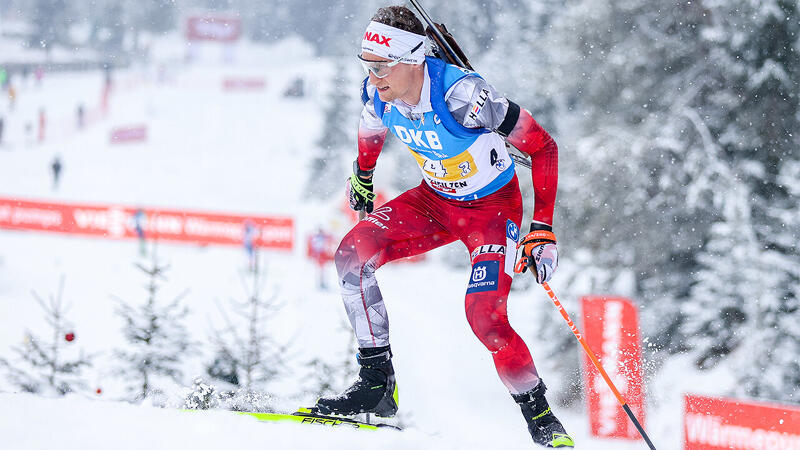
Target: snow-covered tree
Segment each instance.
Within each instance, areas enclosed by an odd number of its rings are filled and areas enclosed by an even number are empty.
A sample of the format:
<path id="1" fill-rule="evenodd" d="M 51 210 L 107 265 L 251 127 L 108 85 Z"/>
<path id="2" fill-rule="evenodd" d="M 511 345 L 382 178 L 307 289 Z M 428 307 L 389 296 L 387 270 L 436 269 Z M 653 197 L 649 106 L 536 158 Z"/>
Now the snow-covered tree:
<path id="1" fill-rule="evenodd" d="M 737 393 L 784 400 L 797 398 L 800 387 L 797 358 L 800 353 L 800 335 L 793 324 L 800 318 L 798 291 L 800 268 L 797 245 L 800 228 L 796 182 L 800 157 L 800 100 L 796 94 L 800 85 L 800 55 L 797 51 L 797 37 L 800 32 L 800 12 L 795 1 L 772 0 L 761 2 L 711 2 L 707 4 L 708 21 L 701 35 L 712 49 L 709 53 L 708 87 L 698 107 L 711 137 L 722 149 L 719 159 L 729 165 L 748 190 L 746 215 L 750 222 L 743 225 L 726 214 L 714 229 L 728 229 L 727 241 L 714 234 L 703 252 L 705 277 L 698 279 L 695 289 L 706 293 L 691 299 L 709 311 L 698 319 L 705 329 L 719 330 L 724 324 L 727 342 L 695 343 L 699 354 L 698 364 L 703 368 L 706 355 L 718 353 L 720 348 L 732 354 L 739 381 Z M 720 246 L 728 246 L 729 252 L 719 252 Z M 730 323 L 723 321 L 732 316 L 739 319 Z M 721 312 L 717 309 L 719 302 L 726 306 Z M 742 263 L 739 267 L 731 267 L 735 261 Z"/>
<path id="2" fill-rule="evenodd" d="M 324 122 L 321 135 L 315 146 L 316 156 L 312 159 L 306 182 L 306 193 L 312 198 L 327 198 L 334 194 L 339 194 L 343 192 L 345 181 L 351 172 L 351 167 L 343 168 L 343 154 L 356 155 L 356 143 L 355 139 L 361 103 L 358 99 L 359 85 L 347 75 L 351 72 L 340 61 L 335 68 L 324 114 Z"/>
<path id="3" fill-rule="evenodd" d="M 114 352 L 120 363 L 117 373 L 126 383 L 134 401 L 140 401 L 151 395 L 160 393 L 160 383 L 169 378 L 178 383 L 182 382 L 183 361 L 194 349 L 194 343 L 190 340 L 188 331 L 184 321 L 189 312 L 187 308 L 181 305 L 181 301 L 189 292 L 185 291 L 168 303 L 162 303 L 158 297 L 161 282 L 166 280 L 164 273 L 168 267 L 160 264 L 154 252 L 151 265 L 147 266 L 137 263 L 136 267 L 149 277 L 146 287 L 147 295 L 144 303 L 133 305 L 117 298 L 119 305 L 117 312 L 124 321 L 123 331 L 126 345 Z"/>
<path id="4" fill-rule="evenodd" d="M 348 337 L 347 344 L 332 358 L 314 358 L 305 365 L 308 370 L 308 375 L 302 377 L 306 386 L 305 390 L 315 398 L 339 393 L 343 387 L 348 385 L 351 381 L 353 376 L 358 372 L 357 363 L 355 358 L 356 346 L 355 337 L 348 323 L 342 321 L 340 328 Z"/>
<path id="5" fill-rule="evenodd" d="M 617 2 L 570 0 L 546 39 L 550 45 L 553 76 L 547 89 L 565 100 L 555 100 L 561 152 L 558 223 L 565 261 L 586 251 L 592 256 L 584 270 L 605 270 L 594 291 L 612 291 L 619 278 L 634 273 L 634 296 L 647 306 L 642 320 L 653 344 L 676 351 L 692 345 L 698 353 L 698 364 L 703 368 L 734 354 L 760 355 L 757 365 L 732 359 L 745 393 L 786 398 L 797 390 L 795 367 L 783 359 L 787 353 L 756 352 L 756 347 L 797 349 L 796 333 L 782 326 L 796 312 L 797 260 L 797 200 L 790 191 L 786 175 L 798 158 L 798 78 L 798 15 L 796 2 L 774 0 L 765 2 L 737 1 L 680 2 L 671 0 Z M 765 369 L 784 366 L 772 380 L 764 376 Z"/>
<path id="6" fill-rule="evenodd" d="M 69 309 L 69 305 L 64 303 L 63 296 L 65 279 L 62 275 L 59 284 L 58 291 L 46 301 L 34 291 L 33 296 L 44 312 L 46 321 L 50 328 L 50 339 L 41 338 L 27 331 L 23 345 L 12 347 L 17 359 L 10 361 L 0 357 L 0 365 L 5 371 L 9 381 L 24 392 L 61 395 L 85 389 L 86 383 L 82 375 L 83 369 L 92 365 L 92 358 L 84 354 L 82 350 L 75 356 L 76 350 L 68 348 L 74 346 L 76 336 L 73 326 L 65 317 Z"/>
<path id="7" fill-rule="evenodd" d="M 276 318 L 281 306 L 277 301 L 275 293 L 265 296 L 263 292 L 267 278 L 264 269 L 257 264 L 254 271 L 247 273 L 243 279 L 247 298 L 243 301 L 230 300 L 228 309 L 220 308 L 220 312 L 225 322 L 225 328 L 215 331 L 212 341 L 216 350 L 212 362 L 207 367 L 206 373 L 216 380 L 225 382 L 231 388 L 246 391 L 265 391 L 268 385 L 279 377 L 285 365 L 284 356 L 287 347 L 277 342 L 269 324 Z M 229 310 L 239 318 L 232 318 L 228 313 Z"/>
<path id="8" fill-rule="evenodd" d="M 70 9 L 69 3 L 65 0 L 36 0 L 26 4 L 33 26 L 33 32 L 30 37 L 30 45 L 34 48 L 43 48 L 49 51 L 56 44 L 69 45 L 68 26 L 74 22 Z"/>

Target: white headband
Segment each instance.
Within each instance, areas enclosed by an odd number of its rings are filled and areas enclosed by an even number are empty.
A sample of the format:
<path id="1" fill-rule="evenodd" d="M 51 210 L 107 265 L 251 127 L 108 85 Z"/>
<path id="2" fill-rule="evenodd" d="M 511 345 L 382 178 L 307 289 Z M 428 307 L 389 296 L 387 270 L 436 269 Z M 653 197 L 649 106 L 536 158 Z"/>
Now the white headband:
<path id="1" fill-rule="evenodd" d="M 414 64 L 421 64 L 425 59 L 425 45 L 426 37 L 407 31 L 392 27 L 382 23 L 371 21 L 368 26 L 362 41 L 362 52 L 368 52 L 387 59 L 398 60 L 403 63 Z M 417 49 L 411 53 L 401 58 L 400 57 L 417 46 Z"/>

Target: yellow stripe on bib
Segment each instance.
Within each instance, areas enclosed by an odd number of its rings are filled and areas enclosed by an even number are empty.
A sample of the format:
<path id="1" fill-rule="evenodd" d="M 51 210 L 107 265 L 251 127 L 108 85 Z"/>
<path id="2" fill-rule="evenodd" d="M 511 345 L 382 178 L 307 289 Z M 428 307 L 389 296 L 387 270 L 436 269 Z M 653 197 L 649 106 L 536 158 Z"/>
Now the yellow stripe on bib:
<path id="1" fill-rule="evenodd" d="M 466 179 L 478 173 L 478 168 L 472 156 L 468 150 L 460 154 L 450 158 L 441 160 L 434 160 L 428 159 L 413 150 L 409 147 L 410 152 L 425 173 L 434 178 L 447 181 L 456 181 Z"/>

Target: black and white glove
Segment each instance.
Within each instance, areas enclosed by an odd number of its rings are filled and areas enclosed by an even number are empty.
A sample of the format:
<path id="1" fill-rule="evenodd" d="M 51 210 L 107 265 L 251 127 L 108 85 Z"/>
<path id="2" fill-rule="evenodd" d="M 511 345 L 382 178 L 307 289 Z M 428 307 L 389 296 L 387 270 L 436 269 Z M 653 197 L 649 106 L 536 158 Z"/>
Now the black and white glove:
<path id="1" fill-rule="evenodd" d="M 349 199 L 350 207 L 354 210 L 358 211 L 363 210 L 367 213 L 372 213 L 376 195 L 373 191 L 372 175 L 374 170 L 365 171 L 360 169 L 356 159 L 353 166 L 353 173 L 349 179 L 346 186 L 346 192 Z"/>
<path id="2" fill-rule="evenodd" d="M 529 267 L 536 278 L 537 283 L 541 283 L 549 281 L 558 266 L 558 254 L 556 242 L 556 238 L 550 226 L 542 224 L 533 223 L 530 231 L 516 247 L 521 250 L 521 255 L 515 267 L 515 273 L 524 273 Z"/>

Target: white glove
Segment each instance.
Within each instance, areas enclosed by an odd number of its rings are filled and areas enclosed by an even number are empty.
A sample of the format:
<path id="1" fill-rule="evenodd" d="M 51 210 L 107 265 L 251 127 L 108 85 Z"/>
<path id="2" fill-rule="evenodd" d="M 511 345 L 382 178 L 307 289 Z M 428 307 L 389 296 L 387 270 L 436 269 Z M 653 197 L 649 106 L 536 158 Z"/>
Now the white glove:
<path id="1" fill-rule="evenodd" d="M 554 273 L 558 265 L 558 254 L 555 236 L 550 230 L 534 230 L 524 237 L 517 247 L 522 249 L 522 253 L 515 268 L 515 272 L 520 273 L 524 273 L 529 267 L 536 278 L 537 283 L 541 283 L 549 281 Z"/>

